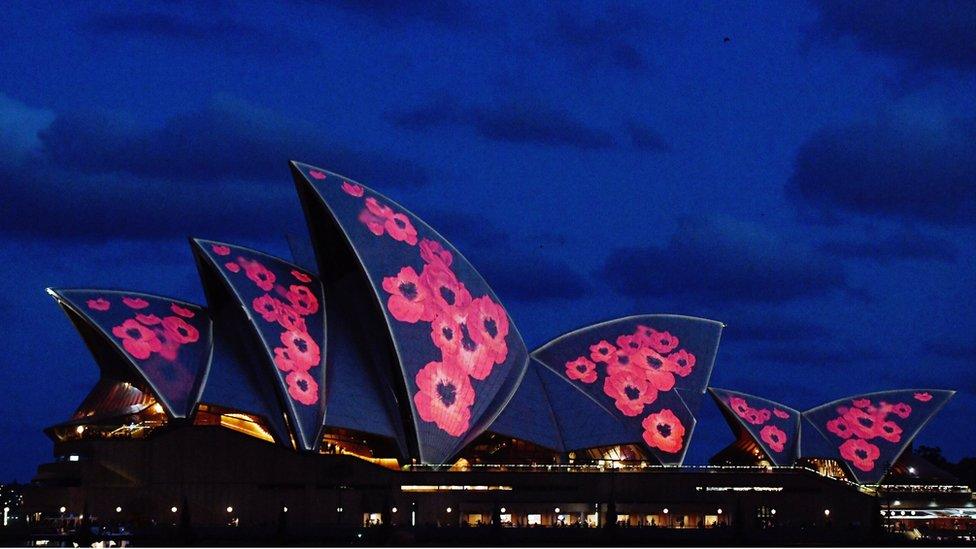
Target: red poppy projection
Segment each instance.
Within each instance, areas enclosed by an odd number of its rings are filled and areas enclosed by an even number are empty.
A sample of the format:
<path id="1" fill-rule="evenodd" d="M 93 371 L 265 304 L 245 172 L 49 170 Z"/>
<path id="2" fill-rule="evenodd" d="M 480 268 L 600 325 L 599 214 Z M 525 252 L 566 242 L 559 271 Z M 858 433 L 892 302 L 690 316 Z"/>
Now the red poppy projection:
<path id="1" fill-rule="evenodd" d="M 323 291 L 318 279 L 304 270 L 281 259 L 239 246 L 195 239 L 195 250 L 219 276 L 251 318 L 251 326 L 266 350 L 266 364 L 275 375 L 291 421 L 296 427 L 296 434 L 302 447 L 309 450 L 317 448 L 325 412 L 325 315 Z"/>
<path id="2" fill-rule="evenodd" d="M 799 455 L 800 412 L 770 400 L 743 393 L 714 388 L 709 388 L 709 392 L 720 407 L 726 419 L 733 430 L 752 439 L 763 451 L 773 465 L 790 465 Z"/>
<path id="3" fill-rule="evenodd" d="M 97 329 L 104 342 L 118 350 L 140 382 L 146 383 L 171 417 L 181 418 L 190 415 L 201 390 L 212 357 L 211 322 L 205 309 L 196 305 L 163 297 L 139 293 L 102 290 L 50 290 L 66 311 Z M 127 377 L 128 373 L 113 372 L 113 376 Z"/>
<path id="4" fill-rule="evenodd" d="M 900 390 L 854 396 L 838 400 L 804 412 L 804 416 L 836 450 L 839 457 L 848 465 L 851 472 L 858 482 L 872 484 L 880 482 L 884 475 L 922 428 L 952 396 L 953 391 L 935 390 Z"/>
<path id="5" fill-rule="evenodd" d="M 377 307 L 386 323 L 414 423 L 421 462 L 444 463 L 481 432 L 512 396 L 528 362 L 527 350 L 507 313 L 482 277 L 448 242 L 412 213 L 366 186 L 334 173 L 294 162 L 297 184 L 306 185 L 341 231 L 341 236 L 355 252 L 359 267 L 375 293 Z"/>
<path id="6" fill-rule="evenodd" d="M 694 413 L 697 409 L 713 364 L 722 325 L 713 321 L 670 315 L 647 315 L 616 320 L 584 328 L 561 337 L 533 352 L 535 358 L 578 388 L 626 425 L 634 434 L 633 442 L 642 443 L 664 464 L 681 464 L 695 423 Z"/>

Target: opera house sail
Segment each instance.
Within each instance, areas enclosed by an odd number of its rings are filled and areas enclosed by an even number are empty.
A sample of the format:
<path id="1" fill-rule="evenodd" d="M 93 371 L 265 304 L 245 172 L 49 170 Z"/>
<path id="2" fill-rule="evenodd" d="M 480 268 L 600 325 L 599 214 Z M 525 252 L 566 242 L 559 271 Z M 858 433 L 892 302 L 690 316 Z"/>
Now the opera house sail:
<path id="1" fill-rule="evenodd" d="M 360 182 L 312 165 L 294 162 L 289 165 L 307 225 L 315 266 L 216 238 L 188 240 L 207 306 L 137 291 L 88 289 L 49 289 L 90 350 L 101 376 L 69 419 L 47 429 L 59 460 L 82 465 L 46 467 L 35 481 L 37 517 L 54 512 L 58 498 L 80 497 L 95 506 L 88 493 L 128 499 L 116 509 L 138 508 L 140 517 L 195 507 L 194 520 L 207 525 L 237 521 L 246 499 L 269 502 L 306 520 L 344 523 L 348 508 L 362 513 L 364 523 L 429 522 L 669 525 L 678 519 L 715 527 L 746 519 L 722 511 L 746 504 L 757 529 L 776 523 L 787 509 L 822 522 L 843 508 L 854 514 L 874 510 L 860 498 L 873 497 L 905 468 L 913 440 L 954 394 L 940 389 L 895 390 L 847 397 L 805 411 L 746 392 L 709 386 L 725 324 L 718 321 L 671 314 L 635 314 L 581 327 L 529 351 L 512 316 L 486 281 L 456 247 L 405 207 Z M 707 392 L 736 438 L 705 467 L 684 464 Z M 256 504 L 246 509 L 255 523 L 269 520 L 270 510 Z M 828 494 L 831 506 L 814 509 L 804 494 Z M 628 472 L 624 484 L 605 472 Z M 780 514 L 762 498 L 778 497 Z"/>

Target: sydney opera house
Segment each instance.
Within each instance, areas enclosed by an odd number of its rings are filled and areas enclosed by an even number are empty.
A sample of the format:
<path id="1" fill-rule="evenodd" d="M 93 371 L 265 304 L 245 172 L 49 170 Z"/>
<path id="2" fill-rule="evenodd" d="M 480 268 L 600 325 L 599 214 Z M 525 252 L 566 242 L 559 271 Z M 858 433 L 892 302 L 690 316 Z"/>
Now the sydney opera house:
<path id="1" fill-rule="evenodd" d="M 301 533 L 332 527 L 605 527 L 750 533 L 786 527 L 860 534 L 878 528 L 924 520 L 950 528 L 974 517 L 970 491 L 949 476 L 912 456 L 911 441 L 952 397 L 952 391 L 933 389 L 896 390 L 846 397 L 806 411 L 741 392 L 708 386 L 724 324 L 716 321 L 668 314 L 628 316 L 580 328 L 529 351 L 503 305 L 474 267 L 441 235 L 403 207 L 360 183 L 323 169 L 291 163 L 315 255 L 313 266 L 234 244 L 193 237 L 189 242 L 206 298 L 206 305 L 130 290 L 49 288 L 93 355 L 101 376 L 70 418 L 45 430 L 54 443 L 54 461 L 41 465 L 25 497 L 24 511 L 38 527 L 84 520 L 130 525 L 163 524 L 257 532 L 284 528 Z M 702 405 L 717 405 L 732 429 L 732 443 L 704 466 L 683 465 Z"/>

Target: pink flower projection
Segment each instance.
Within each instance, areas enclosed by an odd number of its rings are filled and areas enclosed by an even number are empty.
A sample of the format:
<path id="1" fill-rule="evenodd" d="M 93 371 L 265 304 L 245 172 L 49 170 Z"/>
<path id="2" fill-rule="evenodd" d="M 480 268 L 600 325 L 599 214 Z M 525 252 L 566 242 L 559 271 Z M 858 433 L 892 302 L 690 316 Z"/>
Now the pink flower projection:
<path id="1" fill-rule="evenodd" d="M 211 248 L 214 253 L 219 256 L 225 256 L 229 255 L 231 251 L 228 246 L 214 244 Z"/>
<path id="2" fill-rule="evenodd" d="M 152 313 L 135 313 L 120 324 L 113 327 L 111 331 L 114 336 L 119 339 L 123 349 L 133 358 L 140 361 L 147 360 L 155 354 L 167 361 L 172 362 L 177 359 L 180 347 L 198 342 L 200 336 L 198 328 L 185 319 L 196 317 L 196 312 L 173 301 L 169 306 L 169 310 L 179 314 L 161 317 Z M 125 296 L 121 299 L 126 306 L 137 311 L 144 310 L 150 306 L 150 302 L 142 298 Z M 94 310 L 109 310 L 108 301 L 102 298 L 87 301 L 90 309 L 93 301 L 97 305 L 106 304 L 103 309 L 94 308 Z"/>
<path id="3" fill-rule="evenodd" d="M 596 364 L 585 357 L 581 357 L 566 364 L 566 374 L 569 379 L 576 380 L 589 384 L 596 382 L 598 375 L 596 369 Z"/>
<path id="4" fill-rule="evenodd" d="M 413 246 L 418 243 L 417 232 L 409 218 L 403 213 L 395 212 L 389 207 L 381 204 L 373 197 L 367 197 L 364 202 L 366 207 L 361 211 L 358 219 L 376 236 L 387 234 L 396 241 L 401 241 Z"/>
<path id="5" fill-rule="evenodd" d="M 407 323 L 430 322 L 430 339 L 441 355 L 441 360 L 429 364 L 417 374 L 416 381 L 420 391 L 413 397 L 420 416 L 424 421 L 435 423 L 439 428 L 452 436 L 459 437 L 469 429 L 470 407 L 475 401 L 476 393 L 469 379 L 487 380 L 495 365 L 504 363 L 508 355 L 507 337 L 510 329 L 508 315 L 488 294 L 474 298 L 452 270 L 453 255 L 439 243 L 425 238 L 419 242 L 420 257 L 424 264 L 419 275 L 412 266 L 403 266 L 396 275 L 385 277 L 380 285 L 388 295 L 387 310 L 396 321 Z M 427 377 L 436 374 L 441 381 L 453 378 L 452 391 L 439 391 L 423 388 L 433 386 Z M 396 240 L 411 243 L 392 234 Z M 463 384 L 457 377 L 464 374 Z"/>
<path id="6" fill-rule="evenodd" d="M 149 303 L 145 300 L 141 298 L 123 297 L 122 300 L 124 305 L 132 309 L 136 310 L 140 310 L 145 308 L 149 306 Z"/>
<path id="7" fill-rule="evenodd" d="M 342 180 L 339 189 L 353 199 L 363 199 L 357 219 L 374 237 L 388 236 L 394 241 L 418 248 L 422 266 L 404 265 L 394 274 L 383 278 L 380 285 L 387 294 L 386 309 L 394 320 L 407 324 L 430 323 L 430 341 L 440 354 L 440 360 L 429 363 L 416 374 L 415 379 L 418 389 L 413 398 L 419 417 L 453 437 L 460 437 L 470 429 L 471 409 L 478 396 L 472 380 L 484 381 L 491 375 L 495 366 L 504 363 L 509 353 L 507 337 L 511 328 L 506 310 L 488 295 L 474 296 L 452 270 L 453 254 L 436 240 L 421 238 L 408 215 L 380 202 L 375 196 L 366 196 L 366 189 L 358 184 Z"/>
<path id="8" fill-rule="evenodd" d="M 565 363 L 565 375 L 569 380 L 591 385 L 603 377 L 602 387 L 604 394 L 613 400 L 617 410 L 626 417 L 636 417 L 645 413 L 646 407 L 657 401 L 659 394 L 673 390 L 678 378 L 688 377 L 693 371 L 696 363 L 696 356 L 687 350 L 679 348 L 679 339 L 671 333 L 643 325 L 638 325 L 634 332 L 617 335 L 613 342 L 603 339 L 588 346 L 588 353 Z M 645 429 L 644 438 L 648 445 L 673 454 L 683 448 L 684 427 L 671 410 L 663 409 L 644 418 L 642 423 Z M 647 426 L 653 424 L 653 431 Z"/>
<path id="9" fill-rule="evenodd" d="M 364 188 L 360 185 L 351 183 L 344 181 L 341 186 L 341 190 L 347 194 L 354 197 L 362 197 L 364 194 Z"/>
<path id="10" fill-rule="evenodd" d="M 161 343 L 157 333 L 143 325 L 134 319 L 127 319 L 120 325 L 113 327 L 112 333 L 122 341 L 123 348 L 136 359 L 144 360 L 150 357 L 152 353 L 161 351 Z"/>
<path id="11" fill-rule="evenodd" d="M 233 274 L 243 272 L 248 280 L 265 293 L 254 298 L 251 303 L 251 308 L 265 322 L 277 325 L 280 331 L 280 345 L 272 349 L 274 364 L 284 375 L 289 397 L 294 401 L 307 407 L 319 402 L 319 386 L 312 372 L 321 363 L 321 350 L 315 339 L 308 333 L 305 318 L 319 311 L 321 306 L 315 294 L 306 284 L 312 282 L 312 276 L 294 269 L 290 271 L 291 276 L 303 284 L 288 284 L 286 275 L 282 274 L 283 283 L 279 282 L 277 275 L 260 261 L 242 256 L 237 257 L 235 262 L 227 262 L 224 267 Z"/>
<path id="12" fill-rule="evenodd" d="M 913 398 L 921 402 L 927 402 L 932 399 L 932 395 L 927 392 L 923 392 L 919 393 L 914 393 Z"/>
<path id="13" fill-rule="evenodd" d="M 99 298 L 95 299 L 91 299 L 87 300 L 86 304 L 89 309 L 102 312 L 109 310 L 111 306 L 111 302 L 103 298 Z"/>
<path id="14" fill-rule="evenodd" d="M 750 406 L 744 398 L 737 396 L 733 396 L 729 398 L 730 408 L 740 417 L 752 425 L 762 425 L 771 418 L 772 412 L 766 408 L 754 408 Z"/>
<path id="15" fill-rule="evenodd" d="M 193 310 L 186 308 L 182 307 L 174 302 L 171 306 L 171 311 L 177 315 L 186 318 L 194 318 L 195 314 Z"/>
<path id="16" fill-rule="evenodd" d="M 760 432 L 760 437 L 769 447 L 769 448 L 778 453 L 783 451 L 788 440 L 787 434 L 777 426 L 770 424 L 763 427 Z"/>
<path id="17" fill-rule="evenodd" d="M 684 446 L 684 437 L 686 430 L 678 417 L 669 409 L 664 409 L 659 412 L 650 414 L 641 422 L 644 429 L 643 438 L 649 447 L 656 448 L 667 453 L 678 453 Z"/>
<path id="18" fill-rule="evenodd" d="M 476 400 L 476 394 L 467 373 L 454 362 L 431 362 L 418 372 L 415 379 L 418 389 L 413 398 L 419 416 L 424 422 L 434 423 L 442 430 L 454 437 L 460 437 L 468 430 L 470 419 L 470 408 Z"/>
<path id="19" fill-rule="evenodd" d="M 835 410 L 836 416 L 826 421 L 825 426 L 828 433 L 843 441 L 838 447 L 842 458 L 861 471 L 870 472 L 874 469 L 881 450 L 877 445 L 883 441 L 894 444 L 901 443 L 903 431 L 897 419 L 907 419 L 912 413 L 911 405 L 902 402 L 891 404 L 880 400 L 876 405 L 869 397 L 850 400 L 850 406 L 838 406 Z"/>
<path id="20" fill-rule="evenodd" d="M 880 455 L 880 451 L 878 447 L 863 439 L 851 438 L 842 443 L 839 448 L 842 458 L 849 462 L 858 469 L 865 472 L 869 472 L 873 470 L 875 466 L 875 461 Z"/>
<path id="21" fill-rule="evenodd" d="M 776 424 L 778 420 L 788 420 L 792 417 L 790 413 L 784 410 L 773 407 L 771 411 L 769 408 L 750 405 L 744 395 L 730 395 L 727 400 L 728 408 L 736 415 L 750 425 L 763 426 L 759 431 L 759 439 L 766 444 L 767 448 L 773 452 L 780 453 L 784 451 L 789 440 L 789 434 L 781 427 L 787 424 Z"/>

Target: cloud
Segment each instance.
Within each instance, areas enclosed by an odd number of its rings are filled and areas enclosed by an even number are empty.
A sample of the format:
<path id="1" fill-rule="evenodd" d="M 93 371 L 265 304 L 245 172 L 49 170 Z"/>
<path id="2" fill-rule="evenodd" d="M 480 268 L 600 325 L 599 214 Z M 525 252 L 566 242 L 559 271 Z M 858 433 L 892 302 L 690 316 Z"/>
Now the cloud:
<path id="1" fill-rule="evenodd" d="M 724 317 L 727 325 L 724 336 L 731 341 L 738 342 L 793 342 L 827 337 L 830 333 L 824 326 L 790 316 L 763 311 L 762 314 L 746 315 L 739 315 L 731 314 Z"/>
<path id="2" fill-rule="evenodd" d="M 670 143 L 660 134 L 648 126 L 638 123 L 631 123 L 628 128 L 632 146 L 637 149 L 648 152 L 668 152 L 672 149 Z"/>
<path id="3" fill-rule="evenodd" d="M 927 116 L 923 113 L 891 113 L 860 124 L 824 128 L 803 143 L 798 152 L 787 192 L 803 207 L 810 206 L 829 215 L 841 212 L 887 216 L 908 220 L 920 220 L 940 225 L 972 224 L 976 218 L 976 119 Z"/>
<path id="4" fill-rule="evenodd" d="M 84 29 L 92 36 L 111 38 L 118 37 L 124 38 L 136 36 L 203 45 L 231 54 L 266 54 L 306 52 L 319 48 L 317 42 L 312 38 L 295 36 L 286 28 L 271 28 L 243 23 L 224 16 L 205 13 L 195 17 L 188 16 L 184 5 L 182 13 L 144 12 L 122 12 L 96 15 L 85 21 Z"/>
<path id="5" fill-rule="evenodd" d="M 925 2 L 902 0 L 883 2 L 851 2 L 843 0 L 815 0 L 814 4 L 819 12 L 819 20 L 810 34 L 815 38 L 835 40 L 841 38 L 851 38 L 865 52 L 881 54 L 906 60 L 914 69 L 943 68 L 969 70 L 976 68 L 976 41 L 973 37 L 976 26 L 976 3 L 969 0 L 932 0 Z"/>
<path id="6" fill-rule="evenodd" d="M 645 58 L 636 45 L 646 41 L 651 25 L 646 13 L 638 9 L 619 5 L 606 8 L 605 12 L 594 18 L 588 18 L 578 10 L 556 14 L 551 36 L 555 42 L 567 49 L 578 66 L 588 68 L 599 66 L 619 68 L 631 71 L 641 71 L 647 68 L 648 64 Z"/>
<path id="7" fill-rule="evenodd" d="M 866 349 L 854 350 L 850 348 L 814 342 L 794 343 L 764 347 L 752 350 L 746 354 L 749 359 L 806 368 L 822 369 L 834 366 L 861 365 L 866 361 L 882 357 L 879 354 Z"/>
<path id="8" fill-rule="evenodd" d="M 315 128 L 233 100 L 219 100 L 202 110 L 175 116 L 159 128 L 143 128 L 123 117 L 109 113 L 85 113 L 61 115 L 27 107 L 0 95 L 0 175 L 0 228 L 18 234 L 64 238 L 181 239 L 190 234 L 225 238 L 256 237 L 303 231 L 301 211 L 286 166 L 290 158 L 313 162 L 383 184 L 418 185 L 426 181 L 426 173 L 413 163 L 388 154 L 365 151 L 327 143 Z"/>
<path id="9" fill-rule="evenodd" d="M 47 127 L 55 119 L 55 114 L 50 110 L 33 108 L 0 93 L 0 165 L 11 164 L 22 161 L 39 151 L 42 144 L 38 138 L 38 132 Z"/>
<path id="10" fill-rule="evenodd" d="M 762 225 L 721 218 L 696 220 L 687 218 L 680 223 L 677 231 L 668 243 L 643 247 L 622 247 L 612 251 L 599 274 L 617 292 L 630 297 L 684 296 L 716 301 L 765 302 L 770 303 L 823 295 L 834 290 L 846 289 L 845 274 L 838 264 L 814 250 L 793 240 L 780 237 Z"/>
<path id="11" fill-rule="evenodd" d="M 971 339 L 967 341 L 952 340 L 946 341 L 947 340 L 932 341 L 924 347 L 931 350 L 934 355 L 944 358 L 971 363 L 976 362 L 976 339 Z"/>
<path id="12" fill-rule="evenodd" d="M 554 146 L 564 146 L 584 150 L 606 149 L 614 145 L 613 136 L 605 130 L 590 126 L 567 111 L 549 106 L 537 101 L 510 100 L 497 106 L 463 106 L 451 99 L 442 97 L 416 108 L 387 113 L 387 117 L 396 127 L 416 131 L 453 126 L 470 128 L 483 138 L 497 142 Z"/>
<path id="13" fill-rule="evenodd" d="M 903 229 L 888 235 L 878 235 L 865 239 L 837 239 L 824 242 L 819 249 L 825 253 L 836 257 L 848 259 L 865 259 L 881 261 L 887 261 L 895 259 L 929 260 L 950 262 L 955 260 L 958 254 L 956 247 L 951 241 L 921 232 L 917 230 Z"/>
<path id="14" fill-rule="evenodd" d="M 541 245 L 530 251 L 514 244 L 511 234 L 490 221 L 479 216 L 455 212 L 435 212 L 426 218 L 433 227 L 456 245 L 503 300 L 512 299 L 528 302 L 539 302 L 563 299 L 577 299 L 585 296 L 590 290 L 590 284 L 583 273 L 570 264 L 550 256 Z M 536 235 L 541 241 L 552 240 L 552 235 Z"/>
<path id="15" fill-rule="evenodd" d="M 326 0 L 316 3 L 333 6 L 352 14 L 364 16 L 379 24 L 389 27 L 410 25 L 417 21 L 423 21 L 441 26 L 452 28 L 466 27 L 476 23 L 477 17 L 473 6 L 463 0 L 430 0 L 423 2 L 405 2 L 397 0 Z"/>
<path id="16" fill-rule="evenodd" d="M 223 97 L 215 99 L 203 109 L 176 115 L 157 128 L 144 128 L 116 114 L 92 112 L 59 115 L 50 126 L 39 133 L 46 157 L 56 165 L 87 174 L 112 174 L 121 172 L 148 178 L 167 178 L 186 181 L 218 181 L 225 180 L 272 181 L 281 180 L 286 161 L 294 159 L 320 164 L 341 173 L 357 174 L 357 178 L 397 185 L 421 185 L 427 181 L 426 172 L 413 162 L 390 153 L 355 149 L 344 144 L 335 136 L 327 136 L 313 124 L 288 118 L 236 99 Z"/>

